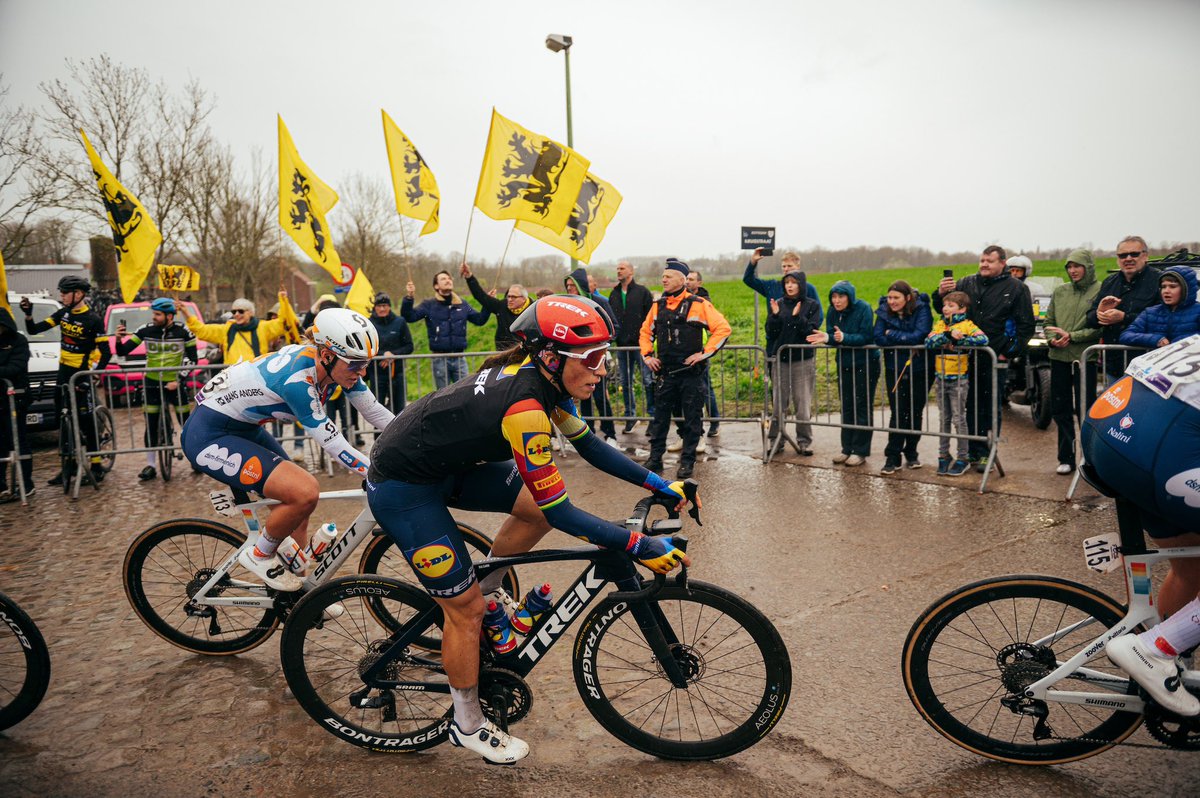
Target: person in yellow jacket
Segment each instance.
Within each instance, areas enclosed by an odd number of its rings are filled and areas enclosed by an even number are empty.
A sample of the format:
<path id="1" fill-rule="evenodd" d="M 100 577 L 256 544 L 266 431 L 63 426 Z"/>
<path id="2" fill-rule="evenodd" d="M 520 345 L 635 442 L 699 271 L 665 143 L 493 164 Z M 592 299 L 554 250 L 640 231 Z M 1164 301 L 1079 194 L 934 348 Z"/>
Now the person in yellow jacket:
<path id="1" fill-rule="evenodd" d="M 186 325 L 198 339 L 220 345 L 225 365 L 231 365 L 243 361 L 249 361 L 270 350 L 271 341 L 287 333 L 284 319 L 260 320 L 255 317 L 255 305 L 247 298 L 237 298 L 232 305 L 233 319 L 229 322 L 205 324 L 189 314 L 186 303 L 179 303 L 186 319 Z M 286 291 L 280 291 L 280 298 L 286 298 Z"/>
<path id="2" fill-rule="evenodd" d="M 673 411 L 677 408 L 682 410 L 683 422 L 680 432 L 683 442 L 677 478 L 686 480 L 693 472 L 697 447 L 703 430 L 702 413 L 708 394 L 707 375 L 707 359 L 723 346 L 731 334 L 730 325 L 723 315 L 706 299 L 685 291 L 688 264 L 668 257 L 662 277 L 663 295 L 651 307 L 640 328 L 639 343 L 644 362 L 655 375 L 655 414 L 647 433 L 650 440 L 650 455 L 644 465 L 656 474 L 662 471 L 667 436 Z"/>

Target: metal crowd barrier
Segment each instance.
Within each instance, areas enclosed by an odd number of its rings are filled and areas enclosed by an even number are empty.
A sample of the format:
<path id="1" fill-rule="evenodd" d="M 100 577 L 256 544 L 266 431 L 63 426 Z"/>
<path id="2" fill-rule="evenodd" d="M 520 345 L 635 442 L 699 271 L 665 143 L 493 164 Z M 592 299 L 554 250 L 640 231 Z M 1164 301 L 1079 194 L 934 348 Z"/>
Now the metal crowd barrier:
<path id="1" fill-rule="evenodd" d="M 1076 423 L 1075 448 L 1077 466 L 1066 495 L 1066 501 L 1073 498 L 1081 478 L 1081 468 L 1085 462 L 1081 444 L 1082 428 L 1082 419 L 1101 392 L 1123 375 L 1129 360 L 1147 351 L 1147 348 L 1110 344 L 1097 344 L 1088 347 L 1080 354 L 1078 379 L 1080 403 L 1075 419 Z"/>
<path id="2" fill-rule="evenodd" d="M 991 429 L 981 434 L 961 434 L 953 429 L 943 434 L 932 411 L 937 408 L 935 357 L 948 351 L 921 347 L 831 347 L 827 345 L 797 344 L 781 347 L 771 362 L 773 389 L 772 431 L 778 432 L 765 455 L 764 462 L 768 462 L 788 443 L 800 454 L 803 448 L 786 428 L 804 424 L 870 432 L 969 440 L 987 444 L 988 453 L 979 489 L 983 493 L 994 468 L 1002 478 L 1004 471 L 997 454 L 1002 404 L 1003 371 L 1006 367 L 989 347 L 963 347 L 952 354 L 968 356 L 968 374 L 978 374 L 981 366 L 988 368 L 991 392 Z M 815 365 L 810 418 L 801 419 L 786 409 L 791 397 L 784 395 L 781 368 L 791 365 L 780 357 L 785 351 L 812 351 Z M 904 352 L 929 357 L 921 382 L 906 392 L 907 406 L 899 406 L 901 380 L 907 380 L 912 387 L 911 356 L 907 357 L 898 374 L 893 375 L 894 385 L 888 385 L 884 359 L 891 352 Z M 850 386 L 850 396 L 844 396 L 836 357 L 838 352 L 872 358 L 871 352 L 878 352 L 873 365 L 867 364 L 857 377 L 843 381 Z M 983 406 L 976 391 L 970 391 L 966 419 L 978 418 Z M 867 417 L 847 421 L 844 411 L 848 408 Z M 905 417 L 911 420 L 907 427 L 900 422 Z M 897 394 L 895 402 L 889 401 L 889 394 Z"/>
<path id="3" fill-rule="evenodd" d="M 7 423 L 11 431 L 12 448 L 5 452 L 0 452 L 0 465 L 9 472 L 8 490 L 18 494 L 22 505 L 28 505 L 24 476 L 21 472 L 20 461 L 33 459 L 31 453 L 21 454 L 21 445 L 20 422 L 18 406 L 18 397 L 22 392 L 15 389 L 12 383 L 6 379 L 0 379 L 0 389 L 7 398 L 9 414 L 8 419 L 0 419 L 0 423 Z"/>

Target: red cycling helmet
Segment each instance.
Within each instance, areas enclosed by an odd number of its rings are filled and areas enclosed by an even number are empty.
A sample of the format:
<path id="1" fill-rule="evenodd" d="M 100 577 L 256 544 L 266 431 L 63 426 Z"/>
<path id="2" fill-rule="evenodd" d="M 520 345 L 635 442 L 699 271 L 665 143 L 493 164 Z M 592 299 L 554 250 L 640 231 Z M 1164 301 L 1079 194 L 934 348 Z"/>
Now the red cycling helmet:
<path id="1" fill-rule="evenodd" d="M 600 344 L 611 341 L 615 333 L 612 322 L 598 304 L 585 297 L 569 295 L 555 295 L 538 299 L 511 324 L 510 330 L 522 343 L 523 348 L 532 353 L 547 349 L 560 350 L 573 347 Z"/>

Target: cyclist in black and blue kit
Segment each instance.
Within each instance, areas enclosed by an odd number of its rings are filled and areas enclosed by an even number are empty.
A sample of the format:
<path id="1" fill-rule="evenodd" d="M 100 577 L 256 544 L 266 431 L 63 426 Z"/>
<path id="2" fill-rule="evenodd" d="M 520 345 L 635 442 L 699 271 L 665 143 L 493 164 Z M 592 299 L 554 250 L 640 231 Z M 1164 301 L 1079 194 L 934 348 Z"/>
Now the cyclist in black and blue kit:
<path id="1" fill-rule="evenodd" d="M 449 739 L 497 764 L 513 764 L 529 752 L 526 742 L 505 734 L 483 716 L 478 697 L 479 641 L 486 594 L 501 588 L 502 571 L 477 584 L 469 554 L 448 509 L 509 513 L 492 546 L 497 557 L 529 551 L 552 526 L 601 546 L 623 549 L 652 570 L 663 574 L 690 560 L 667 540 L 642 535 L 593 516 L 573 505 L 552 456 L 551 439 L 556 426 L 590 465 L 685 506 L 682 482 L 669 483 L 596 437 L 578 415 L 574 402 L 590 398 L 605 375 L 605 357 L 613 335 L 612 323 L 592 300 L 577 296 L 551 296 L 540 299 L 523 312 L 510 327 L 521 345 L 486 360 L 481 371 L 409 405 L 386 429 L 374 447 L 368 477 L 368 501 L 378 523 L 392 537 L 445 615 L 442 654 L 455 709 Z"/>
<path id="2" fill-rule="evenodd" d="M 1139 507 L 1146 531 L 1160 548 L 1200 546 L 1200 334 L 1160 347 L 1131 361 L 1124 377 L 1109 387 L 1092 406 L 1083 422 L 1082 443 L 1085 460 L 1099 478 Z M 1160 705 L 1181 716 L 1200 716 L 1200 700 L 1180 684 L 1178 655 L 1200 645 L 1200 558 L 1172 558 L 1169 571 L 1158 594 L 1159 607 L 1166 620 L 1143 633 L 1120 636 L 1107 644 L 1108 657 L 1142 686 Z"/>

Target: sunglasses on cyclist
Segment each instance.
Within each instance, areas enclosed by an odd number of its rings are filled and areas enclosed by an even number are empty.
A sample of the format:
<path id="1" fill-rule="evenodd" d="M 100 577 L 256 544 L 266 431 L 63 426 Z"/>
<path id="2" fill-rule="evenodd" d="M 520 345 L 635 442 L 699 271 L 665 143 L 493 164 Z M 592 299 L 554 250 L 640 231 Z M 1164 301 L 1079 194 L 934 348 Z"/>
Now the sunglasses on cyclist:
<path id="1" fill-rule="evenodd" d="M 362 372 L 366 370 L 371 361 L 369 360 L 348 360 L 339 357 L 338 360 L 342 362 L 348 369 L 354 372 Z"/>
<path id="2" fill-rule="evenodd" d="M 584 366 L 591 370 L 595 371 L 604 363 L 605 357 L 610 346 L 608 342 L 578 353 L 560 349 L 559 354 L 572 359 L 582 360 Z"/>

